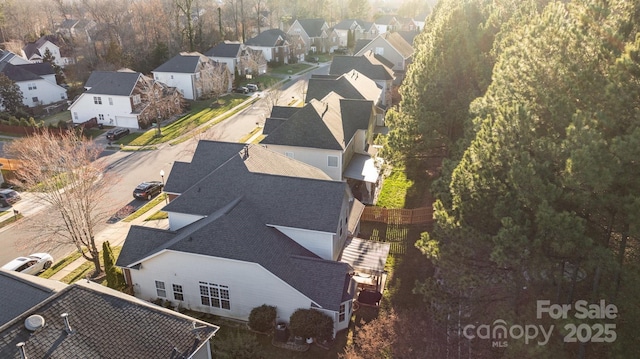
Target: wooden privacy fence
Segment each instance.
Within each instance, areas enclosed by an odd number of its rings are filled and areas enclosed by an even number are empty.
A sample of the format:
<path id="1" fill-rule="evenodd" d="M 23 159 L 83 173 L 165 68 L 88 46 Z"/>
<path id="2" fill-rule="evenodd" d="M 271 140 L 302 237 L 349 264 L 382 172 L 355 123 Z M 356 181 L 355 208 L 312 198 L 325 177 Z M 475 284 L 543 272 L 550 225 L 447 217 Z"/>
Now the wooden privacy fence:
<path id="1" fill-rule="evenodd" d="M 390 224 L 401 224 L 405 225 L 414 224 L 428 224 L 433 222 L 433 210 L 429 207 L 423 207 L 412 209 L 393 209 L 371 206 L 366 206 L 361 217 L 361 221 L 368 221 L 385 223 Z"/>

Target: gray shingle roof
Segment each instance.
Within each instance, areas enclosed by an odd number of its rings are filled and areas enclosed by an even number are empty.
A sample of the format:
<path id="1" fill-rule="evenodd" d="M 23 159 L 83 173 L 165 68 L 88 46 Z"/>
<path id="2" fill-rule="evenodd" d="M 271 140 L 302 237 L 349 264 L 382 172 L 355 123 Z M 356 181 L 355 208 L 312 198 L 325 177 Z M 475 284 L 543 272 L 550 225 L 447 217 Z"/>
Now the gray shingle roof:
<path id="1" fill-rule="evenodd" d="M 260 34 L 255 37 L 246 40 L 245 44 L 249 46 L 274 47 L 283 45 L 287 38 L 287 34 L 281 30 L 277 29 L 271 29 L 260 32 Z"/>
<path id="2" fill-rule="evenodd" d="M 344 150 L 358 129 L 367 129 L 373 109 L 373 101 L 359 100 L 346 100 L 333 91 L 321 100 L 311 99 L 306 105 L 278 127 L 268 134 L 260 143 L 268 146 L 270 144 L 336 150 Z"/>
<path id="3" fill-rule="evenodd" d="M 372 53 L 369 53 L 362 56 L 334 56 L 330 68 L 329 73 L 333 75 L 341 75 L 355 69 L 362 74 L 373 80 L 385 80 L 383 81 L 394 80 L 393 72 L 387 67 L 383 65 L 380 61 L 376 60 Z"/>
<path id="4" fill-rule="evenodd" d="M 367 29 L 371 27 L 372 23 L 369 23 L 359 19 L 347 19 L 341 21 L 333 27 L 334 29 L 341 30 L 350 30 L 353 28 L 355 28 L 355 24 L 364 30 L 369 30 Z"/>
<path id="5" fill-rule="evenodd" d="M 196 73 L 200 60 L 205 56 L 200 53 L 196 52 L 189 53 L 181 53 L 177 55 L 170 59 L 166 62 L 155 69 L 151 72 L 161 72 L 184 73 Z"/>
<path id="6" fill-rule="evenodd" d="M 40 76 L 45 75 L 50 75 L 55 74 L 55 72 L 51 64 L 47 62 L 42 62 L 44 63 L 37 63 L 18 65 L 21 69 L 24 69 L 33 73 Z"/>
<path id="7" fill-rule="evenodd" d="M 396 32 L 391 33 L 387 33 L 380 35 L 392 46 L 397 50 L 404 59 L 411 57 L 414 51 L 413 47 L 399 34 Z"/>
<path id="8" fill-rule="evenodd" d="M 239 42 L 235 42 L 225 41 L 220 43 L 219 43 L 204 53 L 205 56 L 211 57 L 232 58 L 236 58 L 239 56 L 242 44 Z"/>
<path id="9" fill-rule="evenodd" d="M 0 300 L 2 304 L 2 310 L 0 310 L 0 327 L 17 317 L 49 297 L 55 294 L 56 288 L 61 287 L 55 283 L 46 285 L 46 281 L 34 276 L 35 281 L 24 278 L 26 275 L 0 270 Z"/>
<path id="10" fill-rule="evenodd" d="M 141 73 L 124 71 L 93 71 L 84 86 L 90 89 L 85 93 L 122 96 L 130 96 L 136 85 L 141 75 Z"/>
<path id="11" fill-rule="evenodd" d="M 297 20 L 308 36 L 312 38 L 315 37 L 321 37 L 322 33 L 322 27 L 327 22 L 323 19 L 299 19 Z"/>
<path id="12" fill-rule="evenodd" d="M 20 66 L 11 64 L 12 63 L 0 63 L 0 72 L 2 73 L 10 79 L 15 82 L 35 80 L 41 79 L 41 77 L 26 69 Z"/>
<path id="13" fill-rule="evenodd" d="M 269 215 L 264 216 L 264 207 L 254 201 L 254 197 L 244 195 L 232 201 L 233 205 L 222 213 L 212 214 L 175 232 L 168 232 L 159 236 L 159 231 L 146 227 L 133 227 L 126 239 L 117 266 L 135 266 L 143 259 L 164 249 L 214 257 L 231 259 L 258 264 L 307 296 L 324 308 L 337 310 L 343 298 L 343 284 L 350 269 L 345 263 L 323 260 L 274 228 L 269 227 Z M 157 247 L 152 251 L 147 250 L 153 246 Z"/>
<path id="14" fill-rule="evenodd" d="M 165 192 L 181 194 L 231 159 L 244 153 L 244 148 L 248 147 L 250 156 L 244 160 L 245 169 L 252 173 L 257 173 L 318 179 L 328 179 L 327 175 L 319 169 L 302 162 L 291 160 L 280 154 L 265 149 L 258 145 L 247 145 L 240 143 L 236 143 L 212 141 L 199 141 L 197 148 L 190 163 L 180 162 L 175 162 L 164 188 Z M 206 210 L 204 215 L 210 214 Z"/>
<path id="15" fill-rule="evenodd" d="M 306 102 L 314 98 L 319 100 L 325 97 L 332 91 L 346 99 L 359 99 L 370 100 L 377 104 L 379 101 L 382 91 L 374 81 L 354 70 L 351 71 L 336 78 L 327 76 L 316 77 L 312 76 L 307 87 Z"/>
<path id="16" fill-rule="evenodd" d="M 29 60 L 33 55 L 44 56 L 44 52 L 41 53 L 39 50 L 47 41 L 49 41 L 57 46 L 58 41 L 57 36 L 53 35 L 45 35 L 40 38 L 34 42 L 27 43 L 23 48 L 25 55 Z"/>
<path id="17" fill-rule="evenodd" d="M 70 286 L 2 328 L 0 336 L 0 358 L 20 358 L 20 354 L 15 345 L 24 341 L 26 354 L 30 358 L 177 358 L 190 356 L 218 331 L 217 327 L 101 286 L 95 283 L 87 284 L 82 283 Z M 24 320 L 33 313 L 44 317 L 45 326 L 31 333 L 25 329 Z M 66 334 L 62 313 L 68 313 L 72 334 Z M 200 329 L 194 330 L 193 323 Z"/>
<path id="18" fill-rule="evenodd" d="M 205 217 L 176 231 L 171 231 L 132 226 L 117 262 L 119 266 L 135 267 L 140 261 L 165 249 L 245 261 L 259 264 L 325 308 L 337 310 L 344 297 L 343 285 L 350 268 L 342 263 L 321 259 L 273 227 L 280 226 L 336 233 L 346 189 L 345 182 L 333 181 L 321 170 L 269 150 L 259 145 L 249 145 L 211 141 L 200 141 L 191 163 L 175 163 L 164 190 L 182 194 L 164 207 L 165 211 L 198 215 Z"/>
<path id="19" fill-rule="evenodd" d="M 270 117 L 275 118 L 287 119 L 291 117 L 294 113 L 301 109 L 297 107 L 279 106 L 273 106 L 271 112 Z"/>
<path id="20" fill-rule="evenodd" d="M 373 40 L 369 39 L 358 39 L 355 44 L 354 48 L 353 53 L 356 54 L 359 52 Z"/>

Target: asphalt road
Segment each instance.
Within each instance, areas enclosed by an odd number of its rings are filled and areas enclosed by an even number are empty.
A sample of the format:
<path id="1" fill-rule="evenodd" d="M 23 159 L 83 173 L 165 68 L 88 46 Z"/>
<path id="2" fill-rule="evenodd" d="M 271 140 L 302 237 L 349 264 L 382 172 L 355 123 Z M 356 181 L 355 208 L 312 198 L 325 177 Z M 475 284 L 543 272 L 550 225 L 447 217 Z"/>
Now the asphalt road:
<path id="1" fill-rule="evenodd" d="M 202 139 L 232 142 L 237 142 L 259 126 L 263 126 L 265 118 L 269 115 L 271 104 L 275 103 L 280 106 L 287 106 L 294 101 L 301 105 L 308 80 L 312 74 L 328 74 L 329 64 L 324 64 L 314 70 L 302 75 L 294 76 L 274 92 L 278 100 L 274 101 L 268 91 L 255 93 L 260 99 L 252 105 L 201 134 L 189 140 L 174 146 L 164 145 L 157 150 L 129 152 L 105 150 L 99 161 L 105 161 L 107 175 L 112 179 L 108 193 L 100 208 L 107 213 L 115 212 L 126 205 L 130 205 L 136 208 L 143 205 L 145 201 L 134 199 L 132 195 L 133 188 L 139 183 L 146 180 L 161 180 L 160 171 L 164 171 L 166 179 L 171 173 L 172 166 L 175 161 L 190 161 L 198 141 Z M 46 206 L 37 202 L 33 197 L 26 193 L 23 200 L 13 206 L 25 216 L 16 224 L 0 228 L 0 265 L 8 262 L 18 256 L 41 251 L 48 252 L 58 259 L 73 251 L 74 247 L 68 244 L 56 242 L 50 234 L 40 233 L 43 224 L 60 220 L 56 213 Z M 106 221 L 97 226 L 96 233 L 110 225 Z M 107 140 L 102 136 L 95 141 L 106 146 Z M 0 219 L 8 218 L 6 213 Z"/>

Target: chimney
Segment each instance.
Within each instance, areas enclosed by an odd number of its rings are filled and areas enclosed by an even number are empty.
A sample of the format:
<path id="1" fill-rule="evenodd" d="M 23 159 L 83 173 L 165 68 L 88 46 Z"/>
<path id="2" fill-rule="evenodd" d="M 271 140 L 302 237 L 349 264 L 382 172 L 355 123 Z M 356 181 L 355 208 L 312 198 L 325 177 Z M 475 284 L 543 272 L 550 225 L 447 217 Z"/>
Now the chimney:
<path id="1" fill-rule="evenodd" d="M 18 351 L 19 349 L 21 359 L 28 359 L 26 352 L 24 348 L 25 344 L 24 342 L 18 342 L 20 343 L 16 344 L 16 347 L 18 347 Z"/>
<path id="2" fill-rule="evenodd" d="M 61 316 L 64 320 L 65 326 L 65 330 L 68 335 L 73 334 L 74 332 L 71 327 L 69 321 L 68 316 L 70 315 L 67 313 L 62 313 Z"/>

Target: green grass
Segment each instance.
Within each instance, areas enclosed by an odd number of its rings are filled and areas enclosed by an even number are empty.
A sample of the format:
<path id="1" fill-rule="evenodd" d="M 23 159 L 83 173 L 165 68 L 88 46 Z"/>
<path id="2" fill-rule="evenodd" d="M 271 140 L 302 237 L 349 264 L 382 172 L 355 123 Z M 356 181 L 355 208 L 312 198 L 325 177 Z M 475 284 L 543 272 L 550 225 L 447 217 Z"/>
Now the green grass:
<path id="1" fill-rule="evenodd" d="M 182 136 L 176 140 L 171 142 L 170 145 L 176 145 L 181 143 L 200 133 L 204 132 L 210 129 L 210 128 L 232 116 L 248 107 L 257 101 L 258 101 L 258 97 L 251 100 L 226 112 L 223 116 L 219 116 L 215 121 L 211 121 L 194 131 L 190 131 L 190 136 Z"/>
<path id="2" fill-rule="evenodd" d="M 92 274 L 95 268 L 93 262 L 87 261 L 81 265 L 69 274 L 60 280 L 60 281 L 64 283 L 71 284 L 76 282 Z M 113 254 L 116 261 L 122 248 L 123 247 L 118 246 L 116 247 L 112 247 Z M 100 252 L 100 264 L 104 266 L 102 254 Z"/>
<path id="3" fill-rule="evenodd" d="M 252 137 L 260 131 L 262 130 L 262 127 L 256 127 L 249 133 L 238 140 L 239 143 L 244 143 L 246 142 Z"/>
<path id="4" fill-rule="evenodd" d="M 222 114 L 232 109 L 248 99 L 246 96 L 236 95 L 230 95 L 219 99 L 221 104 L 218 108 L 211 108 L 205 107 L 201 109 L 197 108 L 186 115 L 171 123 L 166 126 L 161 127 L 161 136 L 157 136 L 157 129 L 153 128 L 141 134 L 133 134 L 124 137 L 120 142 L 130 146 L 149 146 L 171 141 Z M 135 138 L 128 142 L 123 141 L 132 135 L 136 135 Z"/>
<path id="5" fill-rule="evenodd" d="M 407 178 L 403 168 L 394 168 L 389 176 L 384 179 L 381 191 L 378 200 L 377 205 L 381 207 L 390 208 L 404 208 L 408 191 L 413 186 L 413 182 Z"/>
<path id="6" fill-rule="evenodd" d="M 161 193 L 143 206 L 122 220 L 124 222 L 130 222 L 139 217 L 143 215 L 162 202 L 165 201 L 166 195 L 165 193 Z"/>
<path id="7" fill-rule="evenodd" d="M 19 215 L 13 215 L 10 217 L 1 222 L 0 223 L 0 228 L 2 228 L 15 222 L 16 222 L 22 218 L 23 218 L 23 215 L 21 214 L 17 214 Z M 11 212 L 12 214 L 14 213 L 12 212 Z"/>
<path id="8" fill-rule="evenodd" d="M 144 220 L 147 221 L 158 220 L 167 219 L 168 217 L 168 212 L 161 211 L 157 211 L 157 212 L 153 214 Z"/>
<path id="9" fill-rule="evenodd" d="M 298 63 L 294 64 L 283 65 L 275 68 L 270 69 L 270 73 L 273 74 L 290 75 L 297 74 L 306 70 L 310 69 L 314 67 L 314 65 L 307 64 L 303 63 Z"/>
<path id="10" fill-rule="evenodd" d="M 70 111 L 66 110 L 68 111 L 63 111 L 43 118 L 42 120 L 44 121 L 46 125 L 52 124 L 57 125 L 61 120 L 67 122 L 68 122 L 72 120 Z"/>
<path id="11" fill-rule="evenodd" d="M 250 83 L 258 84 L 260 90 L 264 90 L 272 86 L 282 80 L 282 78 L 272 76 L 268 74 L 263 74 L 256 78 L 248 79 L 242 79 L 238 85 L 243 86 Z"/>
<path id="12" fill-rule="evenodd" d="M 82 254 L 76 251 L 56 263 L 51 267 L 39 275 L 40 277 L 47 278 L 51 277 L 71 263 L 80 258 Z"/>

